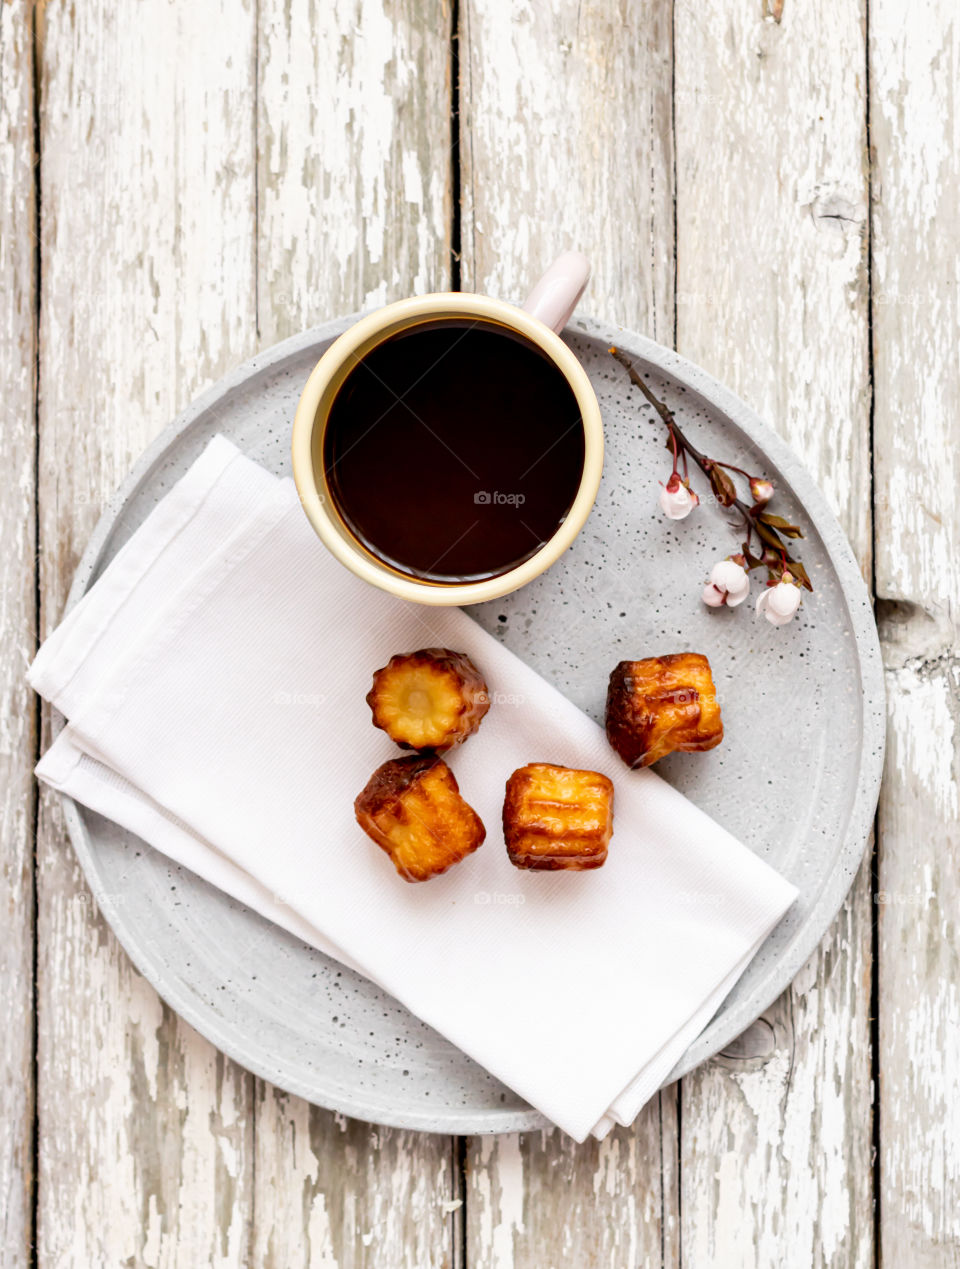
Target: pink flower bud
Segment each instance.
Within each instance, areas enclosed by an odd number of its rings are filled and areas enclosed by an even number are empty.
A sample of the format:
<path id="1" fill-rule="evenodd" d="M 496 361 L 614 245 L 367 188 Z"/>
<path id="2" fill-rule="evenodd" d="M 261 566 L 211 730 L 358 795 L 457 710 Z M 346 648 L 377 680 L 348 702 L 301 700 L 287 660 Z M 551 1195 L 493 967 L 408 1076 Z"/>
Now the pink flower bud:
<path id="1" fill-rule="evenodd" d="M 783 626 L 790 622 L 798 609 L 801 599 L 801 589 L 791 581 L 784 580 L 765 590 L 757 600 L 757 615 L 763 615 L 772 625 Z"/>
<path id="2" fill-rule="evenodd" d="M 749 592 L 749 574 L 736 560 L 729 558 L 715 564 L 711 572 L 710 579 L 703 591 L 703 601 L 713 607 L 725 606 L 736 607 L 745 600 Z"/>
<path id="3" fill-rule="evenodd" d="M 674 472 L 666 484 L 661 490 L 659 500 L 661 509 L 668 518 L 678 520 L 685 518 L 699 502 L 698 496 L 690 490 L 688 485 Z"/>
<path id="4" fill-rule="evenodd" d="M 754 500 L 754 504 L 765 504 L 771 499 L 774 493 L 774 486 L 768 479 L 756 477 L 750 477 L 749 484 L 751 494 Z"/>

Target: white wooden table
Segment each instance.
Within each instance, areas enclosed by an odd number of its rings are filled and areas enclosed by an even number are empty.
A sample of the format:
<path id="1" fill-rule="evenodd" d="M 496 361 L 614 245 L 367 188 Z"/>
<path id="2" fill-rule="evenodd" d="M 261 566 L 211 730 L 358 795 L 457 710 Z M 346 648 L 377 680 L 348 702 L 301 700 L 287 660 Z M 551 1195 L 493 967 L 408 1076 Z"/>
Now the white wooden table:
<path id="1" fill-rule="evenodd" d="M 0 622 L 2 925 L 0 933 L 0 1265 L 201 1267 L 609 1267 L 872 1266 L 919 1269 L 960 1265 L 960 779 L 956 744 L 960 713 L 960 509 L 957 208 L 960 201 L 960 14 L 950 0 L 245 0 L 0 1 L 0 356 Z M 460 286 L 515 298 L 557 251 L 574 245 L 592 256 L 595 274 L 584 308 L 674 345 L 736 389 L 794 444 L 823 485 L 874 585 L 887 665 L 891 741 L 875 851 L 829 935 L 786 995 L 726 1054 L 660 1095 L 631 1129 L 581 1147 L 555 1133 L 461 1141 L 379 1129 L 310 1107 L 245 1074 L 177 1019 L 134 972 L 95 910 L 64 835 L 56 799 L 38 795 L 30 774 L 47 728 L 22 680 L 35 641 L 58 621 L 72 571 L 104 501 L 145 445 L 195 393 L 260 346 L 336 314 L 419 291 Z"/>

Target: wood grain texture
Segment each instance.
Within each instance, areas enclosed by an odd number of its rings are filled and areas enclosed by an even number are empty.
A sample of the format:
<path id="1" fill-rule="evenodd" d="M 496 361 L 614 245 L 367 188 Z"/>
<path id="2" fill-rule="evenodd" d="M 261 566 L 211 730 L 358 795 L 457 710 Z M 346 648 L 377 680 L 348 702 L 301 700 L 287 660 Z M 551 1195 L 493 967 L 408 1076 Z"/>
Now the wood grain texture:
<path id="1" fill-rule="evenodd" d="M 36 742 L 36 713 L 22 674 L 35 646 L 35 416 L 36 260 L 32 45 L 31 5 L 22 0 L 0 6 L 0 187 L 4 194 L 0 207 L 0 377 L 2 388 L 2 426 L 0 430 L 0 540 L 4 545 L 0 557 L 0 910 L 3 914 L 0 953 L 0 1114 L 0 1266 L 7 1269 L 27 1262 L 32 1238 L 32 1154 L 34 1094 L 33 1045 L 33 818 L 35 809 L 32 772 Z"/>
<path id="2" fill-rule="evenodd" d="M 261 0 L 260 9 L 259 67 L 259 242 L 260 336 L 265 345 L 334 316 L 450 285 L 452 160 L 450 112 L 451 18 L 448 0 L 283 0 Z"/>
<path id="3" fill-rule="evenodd" d="M 48 632 L 59 619 L 72 572 L 103 503 L 145 445 L 199 389 L 251 351 L 255 325 L 254 0 L 202 4 L 151 0 L 73 4 L 48 0 L 40 33 L 41 174 L 40 481 L 39 491 L 41 628 Z M 41 1266 L 240 1266 L 248 1264 L 252 1184 L 252 1080 L 168 1011 L 130 965 L 93 905 L 62 827 L 57 798 L 43 797 L 38 839 L 39 1029 L 38 1045 L 39 1181 L 37 1248 Z"/>
<path id="4" fill-rule="evenodd" d="M 846 1266 L 960 1267 L 959 883 L 958 424 L 956 209 L 960 192 L 960 19 L 949 0 L 870 0 L 870 103 L 866 102 L 866 3 L 685 0 L 460 1 L 463 285 L 518 299 L 558 250 L 579 246 L 595 264 L 585 309 L 673 343 L 732 385 L 797 447 L 839 514 L 869 576 L 871 537 L 866 111 L 871 123 L 876 572 L 890 701 L 890 748 L 880 811 L 880 892 L 873 906 L 864 871 L 828 938 L 782 999 L 726 1053 L 682 1082 L 659 1096 L 632 1128 L 578 1147 L 554 1132 L 468 1141 L 463 1209 L 454 1143 L 347 1121 L 251 1079 L 166 1010 L 100 921 L 66 839 L 56 799 L 42 798 L 37 839 L 38 1155 L 37 1263 L 41 1266 L 394 1266 L 421 1269 L 460 1264 L 462 1232 L 469 1266 Z M 76 562 L 104 502 L 147 442 L 205 384 L 261 346 L 336 313 L 451 284 L 450 22 L 446 0 L 88 0 L 49 0 L 38 8 L 41 189 L 39 578 L 42 632 L 56 625 Z M 33 717 L 21 674 L 34 643 L 34 402 L 36 295 L 31 2 L 0 0 L 0 367 L 4 384 L 0 508 L 0 883 L 8 919 L 0 945 L 0 1269 L 29 1262 L 32 1231 L 31 857 Z M 879 920 L 880 1249 L 873 1246 L 869 1041 L 870 921 Z"/>
<path id="5" fill-rule="evenodd" d="M 262 1269 L 309 1269 L 320 1264 L 352 1269 L 381 1265 L 399 1269 L 448 1269 L 457 1263 L 454 1214 L 459 1203 L 453 1144 L 449 1137 L 418 1134 L 377 1127 L 325 1111 L 257 1081 L 255 1228 L 253 1263 Z"/>
<path id="6" fill-rule="evenodd" d="M 559 251 L 577 247 L 590 257 L 594 273 L 581 309 L 633 325 L 670 344 L 673 337 L 673 163 L 671 129 L 671 5 L 533 0 L 519 8 L 488 0 L 463 0 L 460 61 L 463 287 L 519 300 Z M 577 1146 L 558 1132 L 473 1140 L 467 1145 L 466 1263 L 479 1269 L 528 1266 L 532 1269 L 556 1269 L 568 1265 L 640 1266 L 678 1263 L 676 1090 L 671 1088 L 647 1107 L 630 1130 L 619 1130 L 606 1141 Z"/>
<path id="7" fill-rule="evenodd" d="M 960 1265 L 960 836 L 960 775 L 957 743 L 960 726 L 960 646 L 957 599 L 960 583 L 960 378 L 956 357 L 960 334 L 960 297 L 957 290 L 957 209 L 960 193 L 957 84 L 960 80 L 960 13 L 946 0 L 927 0 L 908 9 L 890 0 L 870 4 L 871 138 L 875 153 L 873 233 L 877 583 L 887 677 L 889 721 L 887 763 L 880 808 L 878 921 L 879 969 L 881 1252 L 883 1265 L 936 1269 Z"/>
<path id="8" fill-rule="evenodd" d="M 673 162 L 671 128 L 671 5 L 665 0 L 625 0 L 615 7 L 600 0 L 532 0 L 518 7 L 491 0 L 462 0 L 460 56 L 463 286 L 509 299 L 521 299 L 539 275 L 563 249 L 580 249 L 592 260 L 593 276 L 581 305 L 582 311 L 634 326 L 662 342 L 673 343 Z"/>
<path id="9" fill-rule="evenodd" d="M 678 0 L 675 12 L 678 300 L 678 349 L 731 385 L 793 444 L 829 497 L 869 577 L 870 551 L 869 354 L 864 6 L 827 3 L 732 6 L 721 0 Z M 683 1081 L 681 1166 L 683 1263 L 697 1266 L 866 1266 L 872 1263 L 871 1122 L 869 1023 L 871 908 L 866 866 L 836 923 L 787 993 L 736 1046 Z"/>
<path id="10" fill-rule="evenodd" d="M 449 285 L 452 163 L 450 144 L 450 11 L 438 0 L 345 0 L 332 6 L 320 0 L 259 0 L 259 331 L 263 345 L 336 315 Z M 347 1268 L 376 1264 L 398 1269 L 439 1269 L 452 1263 L 455 1247 L 452 1196 L 458 1190 L 451 1139 L 377 1128 L 324 1111 L 257 1081 L 254 1263 L 267 1269 L 299 1269 L 322 1264 Z"/>
<path id="11" fill-rule="evenodd" d="M 678 1181 L 676 1166 L 676 1099 L 672 1088 L 652 1099 L 629 1129 L 618 1128 L 602 1142 L 591 1140 L 579 1146 L 559 1131 L 473 1139 L 468 1146 L 466 1181 L 467 1264 L 473 1269 L 504 1269 L 509 1266 L 530 1266 L 536 1269 L 564 1269 L 568 1266 L 678 1266 L 680 1262 L 676 1197 Z"/>

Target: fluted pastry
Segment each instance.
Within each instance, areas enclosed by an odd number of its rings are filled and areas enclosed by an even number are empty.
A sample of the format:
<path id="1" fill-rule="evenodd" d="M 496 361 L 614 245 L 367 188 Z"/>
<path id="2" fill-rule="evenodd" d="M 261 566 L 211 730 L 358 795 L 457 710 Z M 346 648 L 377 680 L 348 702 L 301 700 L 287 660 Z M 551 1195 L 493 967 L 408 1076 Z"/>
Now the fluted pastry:
<path id="1" fill-rule="evenodd" d="M 646 767 L 673 751 L 699 751 L 711 749 L 722 741 L 723 729 L 720 708 L 707 657 L 696 653 L 682 653 L 633 661 L 622 661 L 610 675 L 606 707 L 606 733 L 611 746 L 630 767 Z"/>
<path id="2" fill-rule="evenodd" d="M 426 648 L 415 652 L 393 656 L 385 667 L 375 672 L 372 687 L 366 698 L 372 712 L 374 725 L 382 729 L 401 747 L 442 753 L 460 744 L 475 731 L 489 708 L 489 697 L 483 677 L 466 654 L 441 648 Z"/>
<path id="3" fill-rule="evenodd" d="M 357 821 L 371 839 L 389 855 L 401 877 L 410 882 L 422 882 L 442 873 L 478 848 L 485 838 L 485 829 L 478 815 L 461 796 L 456 779 L 444 761 L 437 756 L 417 754 L 388 761 L 376 770 L 354 803 Z"/>
<path id="4" fill-rule="evenodd" d="M 605 861 L 613 824 L 613 784 L 607 777 L 597 772 L 569 768 L 546 763 L 533 763 L 516 770 L 508 780 L 503 811 L 503 830 L 509 858 L 518 868 L 544 870 L 585 870 L 601 867 Z"/>

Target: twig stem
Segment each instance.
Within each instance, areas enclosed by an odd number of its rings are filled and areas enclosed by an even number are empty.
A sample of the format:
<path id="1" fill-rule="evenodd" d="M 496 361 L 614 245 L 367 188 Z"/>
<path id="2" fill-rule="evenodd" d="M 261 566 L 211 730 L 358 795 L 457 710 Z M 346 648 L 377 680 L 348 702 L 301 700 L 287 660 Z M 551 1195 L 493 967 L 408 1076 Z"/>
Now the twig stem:
<path id="1" fill-rule="evenodd" d="M 698 450 L 683 432 L 671 410 L 656 397 L 636 369 L 629 357 L 614 346 L 608 350 L 627 372 L 631 381 L 653 407 L 668 430 L 670 446 L 673 452 L 673 476 L 678 475 L 678 460 L 682 456 L 685 482 L 688 477 L 687 460 L 691 458 L 707 479 L 721 506 L 734 508 L 741 516 L 746 536 L 742 545 L 744 566 L 749 569 L 766 566 L 770 585 L 789 577 L 811 591 L 812 585 L 801 562 L 792 558 L 785 548 L 777 529 L 792 536 L 802 536 L 797 526 L 789 525 L 781 518 L 766 514 L 766 500 L 751 505 L 737 496 L 736 485 L 727 472 L 735 472 L 752 485 L 755 478 L 738 466 L 712 459 Z M 757 540 L 759 555 L 754 557 L 751 550 L 754 534 Z M 770 561 L 777 555 L 781 558 L 779 565 Z"/>
<path id="2" fill-rule="evenodd" d="M 640 390 L 649 403 L 653 406 L 668 429 L 672 439 L 675 456 L 678 445 L 685 455 L 689 456 L 709 480 L 712 467 L 729 467 L 738 472 L 742 470 L 729 464 L 715 462 L 699 451 L 685 435 L 668 407 L 656 397 L 639 374 L 628 357 L 618 348 L 610 348 L 611 354 L 627 371 L 632 383 Z M 754 529 L 752 508 L 737 496 L 729 505 L 734 507 L 743 518 L 749 541 Z"/>

